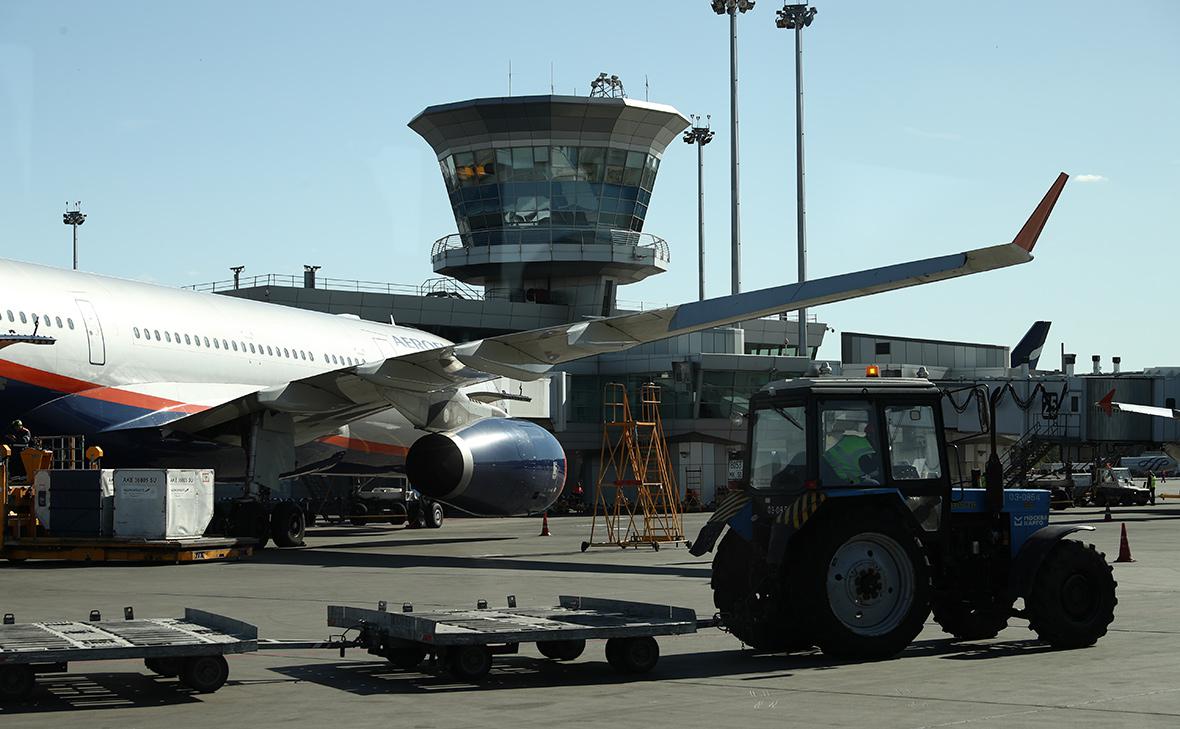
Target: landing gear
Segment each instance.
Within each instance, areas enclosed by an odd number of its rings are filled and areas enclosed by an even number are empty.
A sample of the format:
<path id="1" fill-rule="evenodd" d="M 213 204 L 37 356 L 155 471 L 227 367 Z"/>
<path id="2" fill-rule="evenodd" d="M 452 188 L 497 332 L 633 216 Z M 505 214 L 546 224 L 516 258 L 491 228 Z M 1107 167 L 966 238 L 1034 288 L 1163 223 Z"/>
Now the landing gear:
<path id="1" fill-rule="evenodd" d="M 1062 539 L 1049 551 L 1037 572 L 1031 592 L 1024 601 L 1030 627 L 1040 639 L 1059 649 L 1081 648 L 1091 645 L 1104 635 L 1113 619 L 1113 610 L 1117 602 L 1115 591 L 1117 584 L 1113 578 L 1112 568 L 1094 546 L 1070 539 Z"/>
<path id="2" fill-rule="evenodd" d="M 304 513 L 297 503 L 287 501 L 277 503 L 271 514 L 270 522 L 271 532 L 275 545 L 281 548 L 304 546 L 305 520 Z"/>

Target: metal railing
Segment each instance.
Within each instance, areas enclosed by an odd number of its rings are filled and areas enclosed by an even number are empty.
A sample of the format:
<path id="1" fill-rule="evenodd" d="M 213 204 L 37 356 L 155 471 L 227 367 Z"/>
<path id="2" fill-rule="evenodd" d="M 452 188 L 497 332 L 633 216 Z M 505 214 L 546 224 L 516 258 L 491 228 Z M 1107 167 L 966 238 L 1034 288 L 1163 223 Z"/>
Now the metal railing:
<path id="1" fill-rule="evenodd" d="M 438 296 L 450 294 L 457 298 L 480 300 L 484 299 L 484 294 L 478 290 L 455 280 L 441 277 L 430 279 L 419 285 L 402 284 L 350 279 L 342 279 L 317 276 L 314 282 L 314 289 L 323 290 L 426 296 Z M 236 284 L 232 279 L 190 285 L 182 288 L 202 292 L 222 292 L 240 289 L 272 287 L 307 288 L 302 275 L 277 274 L 272 273 L 241 277 Z"/>
<path id="2" fill-rule="evenodd" d="M 535 245 L 566 245 L 599 246 L 608 244 L 601 233 L 591 229 L 526 228 L 449 234 L 437 240 L 432 246 L 431 259 L 436 262 L 451 251 L 496 247 Z M 670 248 L 665 240 L 649 233 L 621 230 L 609 230 L 609 244 L 614 245 L 650 249 L 655 259 L 670 263 Z M 546 241 L 531 241 L 528 237 L 540 231 L 550 231 L 552 238 Z M 490 236 L 494 232 L 497 242 L 492 242 Z M 562 234 L 567 236 L 563 241 Z"/>

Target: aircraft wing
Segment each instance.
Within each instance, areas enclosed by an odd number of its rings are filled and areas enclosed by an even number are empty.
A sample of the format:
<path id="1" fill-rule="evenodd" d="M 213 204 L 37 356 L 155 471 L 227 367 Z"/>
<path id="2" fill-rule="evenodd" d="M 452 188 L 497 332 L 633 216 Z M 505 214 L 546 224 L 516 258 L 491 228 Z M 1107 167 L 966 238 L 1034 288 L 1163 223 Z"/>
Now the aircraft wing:
<path id="1" fill-rule="evenodd" d="M 1117 402 L 1113 400 L 1116 390 L 1112 388 L 1096 405 L 1109 416 L 1116 411 L 1143 414 L 1156 417 L 1175 419 L 1180 419 L 1180 410 L 1169 408 Z"/>
<path id="2" fill-rule="evenodd" d="M 186 432 L 197 432 L 261 410 L 289 413 L 301 422 L 312 421 L 323 426 L 346 423 L 394 406 L 405 411 L 407 400 L 434 400 L 430 395 L 505 376 L 520 380 L 538 379 L 556 365 L 597 354 L 624 350 L 636 345 L 785 312 L 938 281 L 1024 263 L 1032 260 L 1031 252 L 1069 176 L 1062 172 L 1011 242 L 952 254 L 669 307 L 508 334 L 394 357 L 385 360 L 323 373 L 244 396 L 170 423 L 168 427 Z"/>

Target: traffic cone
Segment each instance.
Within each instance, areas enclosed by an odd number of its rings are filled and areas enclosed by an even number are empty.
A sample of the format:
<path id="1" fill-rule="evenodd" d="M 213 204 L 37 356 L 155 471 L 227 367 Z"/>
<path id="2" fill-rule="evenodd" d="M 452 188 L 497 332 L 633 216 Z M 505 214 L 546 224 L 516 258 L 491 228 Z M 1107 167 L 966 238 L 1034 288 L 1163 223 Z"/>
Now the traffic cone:
<path id="1" fill-rule="evenodd" d="M 1119 554 L 1115 561 L 1116 563 L 1133 562 L 1137 561 L 1131 556 L 1127 534 L 1127 531 L 1125 523 L 1122 526 L 1120 543 Z"/>
<path id="2" fill-rule="evenodd" d="M 1113 519 L 1109 503 L 1107 503 L 1105 509 L 1104 517 L 1104 521 L 1108 522 L 1113 521 Z"/>
<path id="3" fill-rule="evenodd" d="M 547 511 L 543 515 L 542 528 L 541 532 L 539 536 L 546 537 L 551 536 L 547 516 Z"/>

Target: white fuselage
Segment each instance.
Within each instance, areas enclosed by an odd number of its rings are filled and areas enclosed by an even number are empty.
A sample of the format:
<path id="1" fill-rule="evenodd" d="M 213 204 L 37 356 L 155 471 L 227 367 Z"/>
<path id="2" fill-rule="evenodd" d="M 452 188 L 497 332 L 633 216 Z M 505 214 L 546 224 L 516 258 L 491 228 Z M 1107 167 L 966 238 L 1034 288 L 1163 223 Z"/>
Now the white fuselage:
<path id="1" fill-rule="evenodd" d="M 196 292 L 12 261 L 0 261 L 0 316 L 3 331 L 31 334 L 37 319 L 37 334 L 55 337 L 53 346 L 15 344 L 0 350 L 0 376 L 4 383 L 0 416 L 25 418 L 42 435 L 67 432 L 93 435 L 132 420 L 153 427 L 258 390 L 329 371 L 450 344 L 446 339 L 414 329 L 224 296 Z M 392 408 L 317 439 L 316 447 L 334 446 L 373 456 L 399 457 L 422 433 Z"/>

